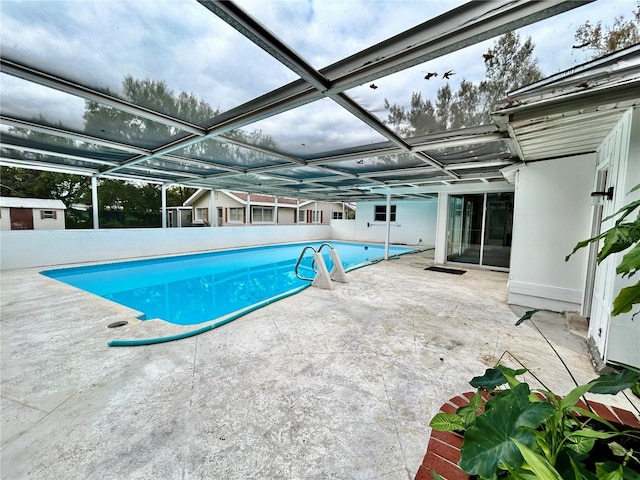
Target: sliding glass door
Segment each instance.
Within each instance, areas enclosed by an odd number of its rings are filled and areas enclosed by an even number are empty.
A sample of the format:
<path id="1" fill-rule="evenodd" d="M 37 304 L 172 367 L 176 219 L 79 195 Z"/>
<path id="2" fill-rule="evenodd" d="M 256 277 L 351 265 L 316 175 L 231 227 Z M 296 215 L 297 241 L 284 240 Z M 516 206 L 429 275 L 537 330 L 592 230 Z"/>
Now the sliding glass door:
<path id="1" fill-rule="evenodd" d="M 511 246 L 513 211 L 513 192 L 497 193 L 454 195 L 449 196 L 447 261 L 504 268 L 508 268 Z"/>

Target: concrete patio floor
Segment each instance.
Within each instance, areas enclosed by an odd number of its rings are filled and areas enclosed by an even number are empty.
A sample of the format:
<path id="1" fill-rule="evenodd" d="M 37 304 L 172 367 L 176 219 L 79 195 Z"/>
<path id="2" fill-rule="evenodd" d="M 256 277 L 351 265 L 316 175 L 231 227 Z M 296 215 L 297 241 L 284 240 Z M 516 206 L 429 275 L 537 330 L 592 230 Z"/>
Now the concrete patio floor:
<path id="1" fill-rule="evenodd" d="M 130 310 L 43 276 L 35 270 L 4 271 L 1 278 L 1 478 L 6 479 L 247 479 L 412 479 L 423 459 L 430 432 L 427 424 L 445 400 L 470 388 L 467 382 L 496 362 L 506 349 L 513 353 L 551 388 L 562 394 L 572 389 L 569 377 L 542 337 L 527 323 L 516 328 L 513 323 L 525 309 L 506 305 L 507 273 L 467 269 L 461 276 L 423 270 L 433 262 L 428 253 L 410 255 L 351 272 L 349 284 L 336 284 L 332 291 L 311 288 L 199 336 L 168 343 L 136 347 L 107 347 L 107 341 L 116 338 L 144 338 L 175 333 L 185 329 L 158 321 L 138 322 Z M 569 330 L 565 316 L 542 311 L 537 321 L 581 383 L 596 377 L 584 339 Z M 129 320 L 129 325 L 114 330 L 105 327 L 116 320 Z M 629 409 L 625 399 L 614 398 L 613 403 Z"/>

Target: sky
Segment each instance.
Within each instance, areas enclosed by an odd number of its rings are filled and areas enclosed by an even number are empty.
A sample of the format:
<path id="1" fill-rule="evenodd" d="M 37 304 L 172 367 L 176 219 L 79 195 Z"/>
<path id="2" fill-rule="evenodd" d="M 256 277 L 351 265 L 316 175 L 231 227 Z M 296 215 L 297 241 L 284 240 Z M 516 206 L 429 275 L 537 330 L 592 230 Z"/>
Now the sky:
<path id="1" fill-rule="evenodd" d="M 195 1 L 184 0 L 122 1 L 3 0 L 0 39 L 3 57 L 18 59 L 60 76 L 119 94 L 124 76 L 163 80 L 174 93 L 189 92 L 222 111 L 234 107 L 296 79 L 296 75 L 249 41 Z M 316 68 L 324 67 L 464 3 L 456 0 L 238 0 L 237 4 L 281 38 Z M 243 128 L 249 130 L 258 129 L 273 137 L 281 147 L 293 153 L 310 153 L 382 141 L 383 137 L 328 100 L 322 100 L 293 111 L 287 112 Z M 421 92 L 424 98 L 435 99 L 436 91 L 446 81 L 441 76 L 425 81 L 425 72 L 455 70 L 449 84 L 455 90 L 462 79 L 478 82 L 485 76 L 482 55 L 494 43 L 492 39 L 376 81 L 377 90 L 364 85 L 345 92 L 380 118 L 386 118 L 384 100 L 407 106 L 413 91 Z M 611 25 L 616 15 L 631 18 L 637 4 L 635 0 L 600 0 L 519 30 L 521 37 L 531 36 L 536 46 L 535 53 L 543 74 L 549 75 L 582 63 L 590 58 L 590 52 L 572 48 L 576 28 L 587 21 Z M 1 73 L 2 111 L 29 119 L 42 114 L 51 122 L 82 130 L 84 100 Z"/>

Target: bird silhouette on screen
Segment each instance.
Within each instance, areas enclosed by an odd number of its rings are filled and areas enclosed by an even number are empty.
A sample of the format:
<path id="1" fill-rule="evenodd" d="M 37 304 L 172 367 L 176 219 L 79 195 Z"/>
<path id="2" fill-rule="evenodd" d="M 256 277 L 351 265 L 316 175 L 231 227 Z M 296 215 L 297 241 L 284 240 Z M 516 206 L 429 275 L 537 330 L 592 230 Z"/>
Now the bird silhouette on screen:
<path id="1" fill-rule="evenodd" d="M 455 74 L 455 72 L 451 70 L 449 70 L 443 74 L 443 78 L 448 79 L 450 79 L 451 76 Z"/>
<path id="2" fill-rule="evenodd" d="M 432 78 L 433 77 L 437 77 L 438 75 L 438 73 L 436 72 L 428 72 L 424 77 L 425 80 L 428 80 Z"/>

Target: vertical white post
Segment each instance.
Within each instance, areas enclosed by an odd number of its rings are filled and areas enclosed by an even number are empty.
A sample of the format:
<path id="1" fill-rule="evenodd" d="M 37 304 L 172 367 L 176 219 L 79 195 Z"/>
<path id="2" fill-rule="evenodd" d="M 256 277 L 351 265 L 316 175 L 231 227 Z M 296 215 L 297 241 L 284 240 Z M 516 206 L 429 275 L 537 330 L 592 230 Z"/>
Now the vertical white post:
<path id="1" fill-rule="evenodd" d="M 318 209 L 317 201 L 318 200 L 314 201 L 314 212 L 312 218 L 314 224 L 320 223 L 319 222 L 319 217 L 317 207 Z"/>
<path id="2" fill-rule="evenodd" d="M 278 224 L 278 200 L 277 196 L 275 197 L 274 198 L 274 223 L 277 224 Z"/>
<path id="3" fill-rule="evenodd" d="M 99 229 L 98 195 L 97 186 L 97 177 L 92 175 L 91 180 L 92 202 L 93 228 L 94 229 Z"/>
<path id="4" fill-rule="evenodd" d="M 434 257 L 434 263 L 439 264 L 446 264 L 449 237 L 448 230 L 452 227 L 448 225 L 448 212 L 449 194 L 440 192 L 438 196 L 435 248 Z"/>
<path id="5" fill-rule="evenodd" d="M 215 198 L 216 191 L 212 189 L 210 192 L 209 220 L 211 228 L 212 227 L 216 227 L 217 225 L 217 220 L 218 218 L 216 209 Z"/>
<path id="6" fill-rule="evenodd" d="M 250 222 L 250 215 L 251 211 L 250 202 L 250 193 L 247 193 L 247 198 L 245 220 L 246 220 L 245 223 L 246 226 L 249 226 Z"/>
<path id="7" fill-rule="evenodd" d="M 296 199 L 296 216 L 295 223 L 297 224 L 301 223 L 299 221 L 299 207 L 300 209 L 299 203 L 300 203 L 299 199 Z"/>
<path id="8" fill-rule="evenodd" d="M 161 188 L 161 204 L 162 220 L 161 225 L 163 229 L 167 229 L 167 185 L 162 183 Z"/>
<path id="9" fill-rule="evenodd" d="M 388 261 L 389 255 L 390 232 L 391 202 L 391 193 L 387 191 L 386 204 L 386 223 L 385 246 L 385 250 L 384 259 Z"/>

